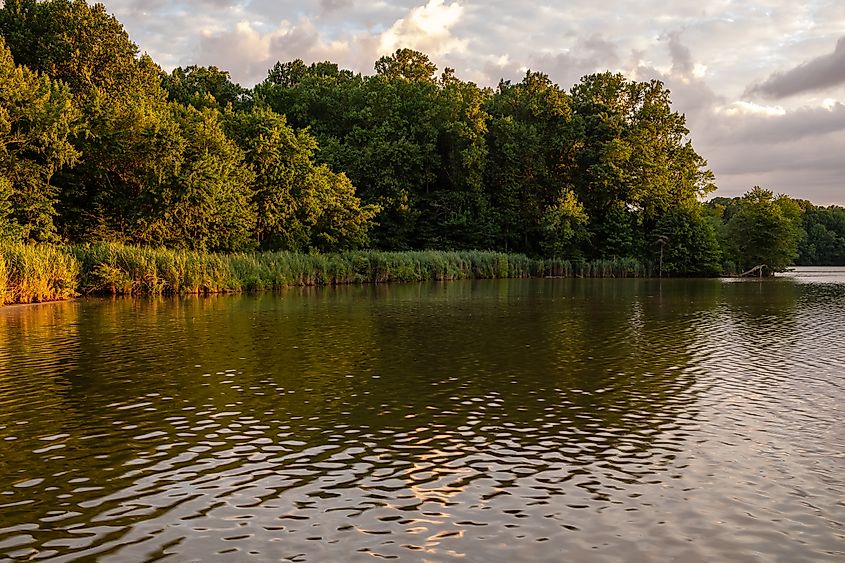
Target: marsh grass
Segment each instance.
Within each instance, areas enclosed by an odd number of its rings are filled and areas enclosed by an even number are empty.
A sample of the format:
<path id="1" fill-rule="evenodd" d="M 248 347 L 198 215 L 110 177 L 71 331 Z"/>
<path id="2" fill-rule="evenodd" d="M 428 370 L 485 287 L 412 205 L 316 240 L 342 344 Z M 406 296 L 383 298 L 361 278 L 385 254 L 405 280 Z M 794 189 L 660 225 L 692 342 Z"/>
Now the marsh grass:
<path id="1" fill-rule="evenodd" d="M 75 294 L 147 295 L 198 294 L 271 290 L 292 286 L 328 285 L 470 279 L 518 278 L 551 276 L 560 277 L 645 277 L 652 273 L 647 265 L 628 259 L 591 261 L 539 260 L 520 255 L 486 251 L 413 251 L 403 252 L 357 251 L 333 254 L 304 254 L 280 252 L 222 254 L 163 248 L 130 246 L 114 243 L 102 243 L 70 247 L 39 245 L 9 244 L 0 247 L 0 292 L 4 303 L 25 303 L 69 298 Z"/>
<path id="2" fill-rule="evenodd" d="M 98 244 L 73 247 L 72 252 L 80 264 L 83 272 L 80 287 L 80 293 L 112 294 L 117 295 L 204 294 L 239 290 L 241 286 L 233 275 L 226 255 L 160 248 L 128 246 L 115 243 Z"/>
<path id="3" fill-rule="evenodd" d="M 66 299 L 75 295 L 79 280 L 80 266 L 76 259 L 63 247 L 48 245 L 34 245 L 18 243 L 1 243 L 0 248 L 0 292 L 3 304 L 31 303 Z"/>

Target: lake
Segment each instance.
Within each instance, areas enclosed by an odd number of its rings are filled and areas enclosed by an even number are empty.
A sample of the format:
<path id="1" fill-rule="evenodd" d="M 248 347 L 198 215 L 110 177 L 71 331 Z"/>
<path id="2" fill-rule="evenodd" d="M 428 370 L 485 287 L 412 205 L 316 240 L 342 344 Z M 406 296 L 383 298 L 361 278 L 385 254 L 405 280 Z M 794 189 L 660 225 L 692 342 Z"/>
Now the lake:
<path id="1" fill-rule="evenodd" d="M 768 280 L 538 279 L 293 289 L 277 294 L 162 299 L 93 299 L 0 309 L 0 559 L 135 561 L 372 561 L 376 559 L 494 561 L 844 561 L 845 545 L 845 269 L 806 268 Z"/>

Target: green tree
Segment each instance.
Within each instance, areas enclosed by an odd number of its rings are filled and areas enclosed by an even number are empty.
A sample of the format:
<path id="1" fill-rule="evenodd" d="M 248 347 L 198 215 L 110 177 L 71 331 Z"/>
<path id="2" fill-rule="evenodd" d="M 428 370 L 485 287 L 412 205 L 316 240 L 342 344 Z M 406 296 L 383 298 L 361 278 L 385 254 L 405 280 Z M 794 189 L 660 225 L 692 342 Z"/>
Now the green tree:
<path id="1" fill-rule="evenodd" d="M 161 184 L 156 194 L 159 199 L 158 213 L 149 217 L 152 221 L 146 229 L 135 238 L 139 241 L 202 250 L 237 251 L 251 249 L 254 245 L 252 234 L 256 220 L 252 186 L 254 175 L 247 163 L 243 151 L 225 133 L 220 113 L 215 109 L 208 108 L 201 110 L 192 107 L 174 106 L 174 114 L 186 143 L 180 166 L 173 176 Z"/>
<path id="2" fill-rule="evenodd" d="M 806 202 L 802 218 L 803 226 L 806 232 L 806 237 L 799 242 L 799 257 L 795 260 L 798 265 L 845 265 L 845 209 L 837 206 L 823 207 L 817 207 Z"/>
<path id="3" fill-rule="evenodd" d="M 4 41 L 0 37 L 0 237 L 17 239 L 52 240 L 56 235 L 54 223 L 59 190 L 50 183 L 54 174 L 63 167 L 74 165 L 79 155 L 67 139 L 77 127 L 79 115 L 72 103 L 68 87 L 51 80 L 45 75 L 40 75 L 23 66 L 16 66 Z"/>
<path id="4" fill-rule="evenodd" d="M 742 197 L 739 207 L 727 223 L 729 250 L 739 268 L 745 270 L 764 263 L 772 271 L 781 271 L 791 264 L 798 254 L 797 246 L 804 234 L 801 227 L 800 208 L 796 202 L 783 195 L 775 197 L 771 191 L 756 186 Z"/>
<path id="5" fill-rule="evenodd" d="M 488 156 L 487 139 L 489 116 L 485 107 L 491 93 L 470 82 L 465 82 L 456 78 L 452 69 L 447 68 L 441 76 L 436 98 L 439 113 L 436 118 L 437 132 L 436 150 L 440 164 L 433 184 L 419 198 L 419 205 L 425 220 L 420 222 L 419 245 L 428 248 L 491 248 L 495 242 L 495 216 L 484 182 Z"/>
<path id="6" fill-rule="evenodd" d="M 306 131 L 296 132 L 288 126 L 284 117 L 265 107 L 258 106 L 247 112 L 226 111 L 226 119 L 228 134 L 237 141 L 245 152 L 247 160 L 255 175 L 252 200 L 256 208 L 255 237 L 263 248 L 305 251 L 310 250 L 343 250 L 363 246 L 367 241 L 367 234 L 378 211 L 376 206 L 362 205 L 346 175 L 333 173 L 324 165 L 316 165 L 313 159 L 317 146 L 316 140 Z"/>
<path id="7" fill-rule="evenodd" d="M 542 244 L 544 254 L 553 257 L 580 257 L 579 244 L 587 238 L 586 226 L 588 222 L 588 217 L 582 205 L 572 191 L 566 191 L 555 204 L 548 207 L 543 217 L 543 226 L 545 234 Z"/>
<path id="8" fill-rule="evenodd" d="M 656 252 L 662 253 L 662 272 L 670 275 L 693 276 L 709 276 L 718 275 L 721 271 L 721 251 L 713 225 L 703 213 L 700 204 L 677 207 L 668 211 L 658 220 L 654 233 L 654 244 Z"/>
<path id="9" fill-rule="evenodd" d="M 486 169 L 486 181 L 491 203 L 496 212 L 496 222 L 498 229 L 498 246 L 505 249 L 540 254 L 542 242 L 547 238 L 549 221 L 572 188 L 573 160 L 576 148 L 577 132 L 573 127 L 573 115 L 569 96 L 542 73 L 528 72 L 521 83 L 515 84 L 503 81 L 489 100 L 487 110 L 491 117 L 487 139 L 489 160 Z"/>
<path id="10" fill-rule="evenodd" d="M 430 60 L 426 54 L 406 48 L 396 50 L 394 54 L 381 57 L 375 64 L 376 75 L 389 79 L 401 79 L 411 81 L 423 81 L 434 82 L 437 67 Z"/>
<path id="11" fill-rule="evenodd" d="M 465 248 L 491 245 L 491 208 L 484 187 L 487 116 L 484 108 L 486 93 L 475 85 L 457 80 L 449 70 L 439 80 L 435 78 L 436 68 L 423 53 L 402 49 L 376 63 L 377 75 L 364 78 L 326 62 L 307 66 L 301 61 L 277 64 L 270 72 L 267 80 L 255 89 L 255 96 L 266 101 L 274 111 L 285 114 L 294 128 L 308 127 L 321 147 L 315 154 L 316 160 L 348 175 L 364 203 L 376 205 L 382 209 L 372 233 L 373 245 L 383 248 Z"/>
<path id="12" fill-rule="evenodd" d="M 0 10 L 0 31 L 7 39 L 15 59 L 68 85 L 83 116 L 83 123 L 72 140 L 74 146 L 82 155 L 77 166 L 54 177 L 60 190 L 59 221 L 62 234 L 72 240 L 135 240 L 161 212 L 162 199 L 160 193 L 181 165 L 185 143 L 160 83 L 160 70 L 147 55 L 137 57 L 138 50 L 121 25 L 101 4 L 90 6 L 83 0 L 50 0 L 42 2 L 10 0 Z"/>
<path id="13" fill-rule="evenodd" d="M 647 254 L 648 239 L 660 217 L 670 209 L 691 204 L 714 189 L 713 175 L 706 167 L 706 162 L 695 152 L 689 139 L 684 116 L 672 111 L 669 93 L 660 81 L 640 82 L 629 81 L 621 75 L 608 72 L 586 76 L 572 89 L 572 101 L 577 127 L 581 135 L 576 157 L 574 188 L 591 219 L 592 249 L 596 256 Z M 621 238 L 631 246 L 619 246 Z"/>
<path id="14" fill-rule="evenodd" d="M 250 101 L 249 91 L 232 81 L 228 72 L 221 70 L 214 66 L 205 67 L 193 65 L 186 67 L 178 67 L 169 74 L 162 74 L 162 86 L 167 92 L 169 99 L 185 105 L 190 105 L 198 109 L 211 107 L 223 110 L 230 104 L 237 108 L 247 105 Z"/>
<path id="15" fill-rule="evenodd" d="M 94 89 L 121 90 L 130 85 L 138 86 L 136 69 L 138 49 L 130 40 L 122 25 L 100 4 L 89 6 L 85 0 L 6 0 L 0 11 L 0 30 L 13 54 L 16 62 L 67 84 L 74 93 L 89 92 Z"/>

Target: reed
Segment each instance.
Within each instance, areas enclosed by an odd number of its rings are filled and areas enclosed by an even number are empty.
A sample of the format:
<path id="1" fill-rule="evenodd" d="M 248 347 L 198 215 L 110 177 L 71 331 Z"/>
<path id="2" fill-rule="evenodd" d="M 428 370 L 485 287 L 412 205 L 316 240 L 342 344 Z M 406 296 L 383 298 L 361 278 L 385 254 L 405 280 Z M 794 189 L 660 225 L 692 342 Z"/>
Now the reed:
<path id="1" fill-rule="evenodd" d="M 0 253 L 0 305 L 5 304 L 6 293 L 7 289 L 7 274 L 5 257 L 5 253 Z"/>
<path id="2" fill-rule="evenodd" d="M 80 266 L 73 256 L 64 247 L 41 244 L 37 245 L 18 243 L 2 243 L 0 247 L 0 292 L 3 304 L 29 303 L 59 300 L 74 296 L 79 282 Z"/>
<path id="3" fill-rule="evenodd" d="M 3 303 L 24 303 L 68 298 L 76 293 L 126 295 L 194 294 L 272 290 L 290 286 L 331 285 L 365 283 L 411 282 L 436 280 L 550 277 L 645 277 L 653 274 L 649 265 L 630 259 L 575 261 L 557 259 L 539 260 L 516 254 L 486 251 L 409 251 L 405 252 L 355 251 L 332 254 L 305 254 L 286 252 L 269 252 L 222 254 L 163 248 L 128 246 L 116 243 L 101 243 L 69 247 L 42 245 L 8 244 L 0 247 L 0 295 Z"/>
<path id="4" fill-rule="evenodd" d="M 176 249 L 128 246 L 116 243 L 101 243 L 74 247 L 72 252 L 81 265 L 83 273 L 80 289 L 82 293 L 112 294 L 116 295 L 203 294 L 241 290 L 241 283 L 233 275 L 225 255 Z"/>

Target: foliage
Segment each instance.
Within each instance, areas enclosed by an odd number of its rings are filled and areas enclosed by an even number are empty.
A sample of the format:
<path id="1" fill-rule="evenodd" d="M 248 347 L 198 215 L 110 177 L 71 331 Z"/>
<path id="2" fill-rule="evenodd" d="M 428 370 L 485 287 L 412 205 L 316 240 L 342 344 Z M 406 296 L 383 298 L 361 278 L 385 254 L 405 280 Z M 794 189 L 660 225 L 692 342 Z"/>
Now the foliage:
<path id="1" fill-rule="evenodd" d="M 543 74 L 528 72 L 521 83 L 513 84 L 503 81 L 488 102 L 487 109 L 491 116 L 488 146 L 490 158 L 486 174 L 491 203 L 496 212 L 496 222 L 499 227 L 499 244 L 505 248 L 539 254 L 540 243 L 546 239 L 549 231 L 550 209 L 558 208 L 571 190 L 572 159 L 575 146 L 575 131 L 572 126 L 573 117 L 569 96 Z"/>
<path id="2" fill-rule="evenodd" d="M 202 250 L 235 251 L 252 247 L 251 233 L 256 220 L 252 197 L 253 174 L 244 160 L 243 151 L 225 134 L 220 113 L 213 109 L 198 110 L 190 106 L 178 108 L 177 121 L 186 144 L 178 173 L 157 193 L 159 206 L 162 211 L 156 222 L 149 225 L 144 235 L 146 242 Z"/>
<path id="3" fill-rule="evenodd" d="M 305 131 L 296 132 L 288 126 L 284 117 L 260 105 L 248 111 L 236 112 L 226 111 L 226 124 L 230 137 L 235 138 L 245 152 L 247 161 L 255 175 L 252 203 L 256 209 L 254 236 L 263 248 L 297 251 L 310 250 L 332 251 L 363 246 L 367 241 L 367 233 L 378 210 L 376 206 L 361 206 L 353 187 L 345 175 L 332 173 L 325 165 L 316 165 L 312 158 L 317 145 L 313 137 Z"/>
<path id="4" fill-rule="evenodd" d="M 798 255 L 797 245 L 803 234 L 800 217 L 801 210 L 796 202 L 783 195 L 775 197 L 771 191 L 756 186 L 743 196 L 736 211 L 727 223 L 727 229 L 730 239 L 729 253 L 733 260 L 743 271 L 764 263 L 771 271 L 780 271 L 786 268 Z"/>
<path id="5" fill-rule="evenodd" d="M 845 208 L 836 206 L 824 207 L 817 207 L 807 203 L 802 217 L 803 227 L 806 233 L 805 238 L 800 241 L 798 247 L 799 255 L 795 263 L 802 265 L 845 265 Z"/>
<path id="6" fill-rule="evenodd" d="M 687 275 L 710 276 L 717 275 L 722 271 L 721 252 L 713 224 L 704 217 L 698 207 L 689 206 L 672 209 L 663 215 L 658 222 L 655 229 L 655 245 L 661 248 L 657 251 L 662 253 L 662 273 L 672 275 Z"/>
<path id="7" fill-rule="evenodd" d="M 162 74 L 162 87 L 166 90 L 169 99 L 184 105 L 189 105 L 198 109 L 213 108 L 224 110 L 230 105 L 234 107 L 241 107 L 249 104 L 250 98 L 248 90 L 231 81 L 229 73 L 213 66 L 207 67 L 193 65 L 186 67 L 178 67 L 169 74 Z"/>
<path id="8" fill-rule="evenodd" d="M 55 238 L 54 222 L 58 193 L 50 181 L 57 170 L 75 163 L 79 155 L 67 139 L 74 132 L 79 116 L 72 103 L 68 88 L 13 62 L 11 53 L 0 37 L 0 239 L 17 239 L 50 240 Z"/>
<path id="9" fill-rule="evenodd" d="M 586 225 L 589 219 L 584 209 L 572 191 L 566 191 L 555 204 L 547 208 L 543 218 L 543 227 L 546 231 L 543 246 L 545 254 L 549 256 L 572 256 L 577 254 L 576 248 L 579 242 L 586 238 Z"/>
<path id="10" fill-rule="evenodd" d="M 174 249 L 181 258 L 149 257 L 139 250 L 114 252 L 85 273 L 101 277 L 90 285 L 118 292 L 156 292 L 158 286 L 203 291 L 236 288 L 265 270 L 273 280 L 293 279 L 262 262 L 252 269 L 252 249 L 301 253 L 335 253 L 371 247 L 384 250 L 500 250 L 528 255 L 534 271 L 564 275 L 647 275 L 663 250 L 663 271 L 672 275 L 714 275 L 722 258 L 739 268 L 756 259 L 782 269 L 797 255 L 800 263 L 845 263 L 845 220 L 842 212 L 754 192 L 741 199 L 716 198 L 703 208 L 698 201 L 714 189 L 712 174 L 692 146 L 683 115 L 672 110 L 669 92 L 660 81 L 637 82 L 609 72 L 586 76 L 568 92 L 541 73 L 528 71 L 518 84 L 503 80 L 495 90 L 458 79 L 450 68 L 439 71 L 425 53 L 403 48 L 375 62 L 375 75 L 364 76 L 327 61 L 307 65 L 301 60 L 276 63 L 263 83 L 246 90 L 217 67 L 188 66 L 166 73 L 138 49 L 119 22 L 100 4 L 90 5 L 84 0 L 6 0 L 0 8 L 0 239 L 63 242 L 73 244 L 109 242 Z M 404 252 L 400 261 L 384 267 L 399 280 L 464 272 L 448 259 L 440 274 L 421 264 L 440 264 L 444 257 L 434 254 L 413 266 Z M 303 276 L 315 275 L 380 277 L 331 258 L 294 259 Z M 203 275 L 185 259 L 215 251 L 236 252 L 240 261 L 215 257 L 214 273 L 231 267 L 245 275 Z M 148 272 L 153 261 L 174 275 L 147 279 L 134 271 Z M 471 268 L 502 269 L 483 259 Z M 137 265 L 124 272 L 118 260 Z"/>
<path id="11" fill-rule="evenodd" d="M 660 81 L 632 82 L 618 74 L 602 73 L 584 77 L 572 90 L 572 105 L 580 137 L 575 158 L 574 189 L 591 219 L 592 253 L 600 255 L 612 255 L 622 249 L 624 254 L 643 254 L 650 235 L 660 217 L 669 210 L 692 204 L 715 188 L 712 173 L 706 169 L 706 162 L 693 149 L 683 115 L 671 110 L 669 93 Z M 619 245 L 620 238 L 627 243 L 623 246 Z"/>

